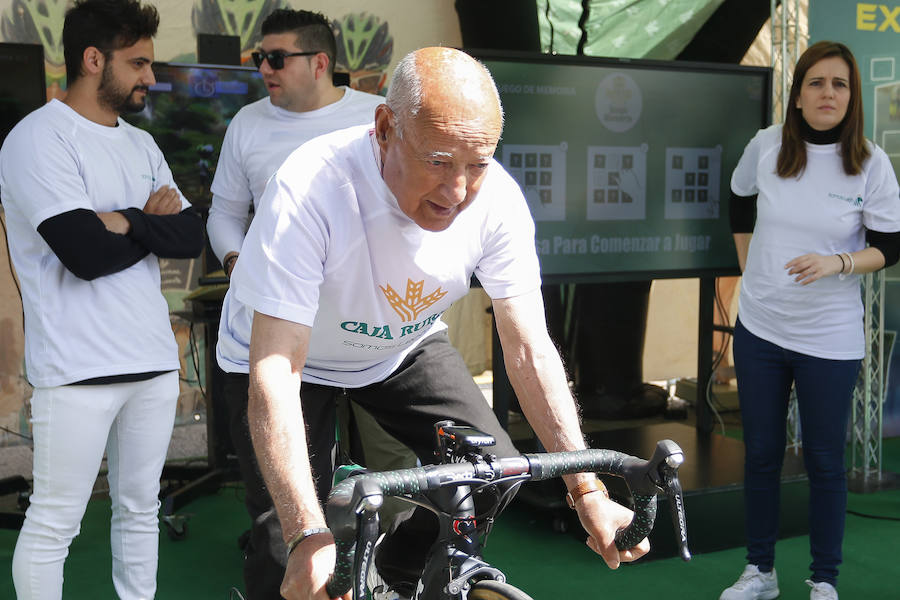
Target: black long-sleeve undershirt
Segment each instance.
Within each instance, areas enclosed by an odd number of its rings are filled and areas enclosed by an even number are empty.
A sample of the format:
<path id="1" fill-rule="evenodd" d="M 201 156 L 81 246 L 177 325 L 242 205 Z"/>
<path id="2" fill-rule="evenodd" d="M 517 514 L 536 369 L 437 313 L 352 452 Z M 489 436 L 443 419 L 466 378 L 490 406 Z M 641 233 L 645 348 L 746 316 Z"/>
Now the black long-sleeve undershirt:
<path id="1" fill-rule="evenodd" d="M 148 214 L 137 208 L 130 208 L 117 211 L 127 218 L 132 227 L 128 235 L 136 240 L 152 253 L 161 258 L 193 258 L 199 256 L 205 244 L 202 219 L 193 208 L 188 208 L 177 214 L 171 215 L 160 215 Z"/>
<path id="2" fill-rule="evenodd" d="M 78 277 L 89 281 L 107 275 L 121 271 L 135 264 L 152 252 L 162 258 L 188 258 L 198 256 L 202 250 L 204 242 L 201 219 L 191 207 L 175 215 L 148 215 L 137 209 L 125 209 L 122 213 L 131 225 L 132 231 L 125 235 L 110 232 L 94 211 L 86 209 L 74 209 L 49 218 L 39 224 L 37 230 L 66 268 Z"/>
<path id="3" fill-rule="evenodd" d="M 755 225 L 757 196 L 740 196 L 732 192 L 729 206 L 731 230 L 734 234 L 745 233 L 752 233 Z M 865 228 L 865 234 L 866 242 L 872 247 L 878 249 L 885 258 L 885 267 L 891 266 L 900 260 L 900 232 L 880 232 Z"/>
<path id="4" fill-rule="evenodd" d="M 149 254 L 149 250 L 133 238 L 108 231 L 95 212 L 87 209 L 74 209 L 46 219 L 38 225 L 37 230 L 63 265 L 76 276 L 89 281 L 107 275 L 121 271 L 137 263 Z"/>
<path id="5" fill-rule="evenodd" d="M 732 191 L 729 204 L 729 217 L 731 230 L 733 234 L 746 233 L 752 233 L 755 228 L 757 195 L 747 196 L 739 196 Z"/>
<path id="6" fill-rule="evenodd" d="M 865 235 L 868 246 L 878 249 L 884 257 L 885 261 L 885 267 L 891 266 L 897 263 L 900 258 L 900 232 L 887 233 L 866 229 Z"/>

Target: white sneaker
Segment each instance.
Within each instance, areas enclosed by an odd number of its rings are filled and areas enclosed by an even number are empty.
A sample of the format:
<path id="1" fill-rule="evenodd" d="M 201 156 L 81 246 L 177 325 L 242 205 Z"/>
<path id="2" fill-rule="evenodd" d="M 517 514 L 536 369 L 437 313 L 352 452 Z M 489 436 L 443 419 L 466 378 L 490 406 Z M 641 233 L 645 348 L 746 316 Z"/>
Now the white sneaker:
<path id="1" fill-rule="evenodd" d="M 812 588 L 810 594 L 810 600 L 838 600 L 838 594 L 835 588 L 830 584 L 826 582 L 814 582 L 810 580 L 806 580 L 806 583 Z"/>
<path id="2" fill-rule="evenodd" d="M 778 587 L 775 569 L 768 573 L 761 572 L 756 565 L 747 565 L 741 576 L 733 585 L 722 592 L 719 600 L 772 600 L 778 597 L 780 593 Z"/>

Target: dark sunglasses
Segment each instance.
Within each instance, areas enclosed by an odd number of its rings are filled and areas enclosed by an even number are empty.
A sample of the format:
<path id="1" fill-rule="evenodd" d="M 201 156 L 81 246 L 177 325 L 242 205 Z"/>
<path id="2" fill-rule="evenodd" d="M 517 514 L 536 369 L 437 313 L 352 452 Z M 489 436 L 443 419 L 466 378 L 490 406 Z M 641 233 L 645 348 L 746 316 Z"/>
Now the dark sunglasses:
<path id="1" fill-rule="evenodd" d="M 318 54 L 320 51 L 314 51 L 287 53 L 278 50 L 266 53 L 262 52 L 252 52 L 251 55 L 257 69 L 260 68 L 264 60 L 268 61 L 270 67 L 274 70 L 278 70 L 284 68 L 284 60 L 286 57 L 299 56 L 310 56 Z"/>

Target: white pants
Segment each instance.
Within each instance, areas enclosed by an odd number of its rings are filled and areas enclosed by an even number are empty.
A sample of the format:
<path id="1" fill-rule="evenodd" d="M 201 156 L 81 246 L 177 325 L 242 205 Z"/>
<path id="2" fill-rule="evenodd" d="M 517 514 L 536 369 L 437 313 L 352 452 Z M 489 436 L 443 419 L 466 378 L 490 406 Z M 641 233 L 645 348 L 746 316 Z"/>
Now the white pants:
<path id="1" fill-rule="evenodd" d="M 159 530 L 158 520 L 160 479 L 173 427 L 179 386 L 177 372 L 169 372 L 149 380 L 118 384 L 35 388 L 31 402 L 34 445 L 33 492 L 13 558 L 13 578 L 18 600 L 61 600 L 64 562 L 71 542 L 77 534 L 100 467 L 105 447 L 109 468 L 108 478 L 112 503 L 111 534 L 112 576 L 115 589 L 121 600 L 148 600 L 155 596 Z"/>

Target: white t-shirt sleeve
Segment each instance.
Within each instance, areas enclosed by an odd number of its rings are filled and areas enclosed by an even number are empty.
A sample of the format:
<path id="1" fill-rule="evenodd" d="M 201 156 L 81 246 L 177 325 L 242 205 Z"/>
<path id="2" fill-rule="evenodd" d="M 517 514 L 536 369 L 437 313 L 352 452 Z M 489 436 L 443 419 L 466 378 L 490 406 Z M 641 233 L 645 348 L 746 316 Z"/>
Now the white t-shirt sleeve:
<path id="1" fill-rule="evenodd" d="M 244 129 L 243 122 L 246 116 L 239 112 L 226 130 L 211 187 L 211 193 L 235 202 L 239 201 L 243 202 L 248 212 L 252 198 L 250 184 L 241 155 L 242 151 L 246 152 L 247 148 L 242 148 L 242 142 L 245 138 L 242 134 Z"/>
<path id="2" fill-rule="evenodd" d="M 211 206 L 207 221 L 207 232 L 212 249 L 221 262 L 229 252 L 239 252 L 243 242 L 249 219 L 249 208 L 246 202 L 230 200 L 214 194 L 212 200 Z"/>
<path id="3" fill-rule="evenodd" d="M 28 199 L 17 206 L 35 230 L 45 219 L 76 209 L 93 210 L 79 167 L 80 159 L 72 146 L 64 138 L 59 138 L 53 129 L 31 120 L 30 125 L 18 129 L 8 137 L 4 146 L 2 170 L 6 175 L 15 173 L 15 177 L 3 177 L 4 197 Z"/>
<path id="4" fill-rule="evenodd" d="M 211 187 L 213 197 L 207 223 L 207 231 L 212 249 L 221 262 L 229 252 L 239 252 L 243 242 L 249 218 L 250 208 L 253 202 L 250 182 L 241 153 L 249 150 L 241 146 L 246 127 L 245 122 L 249 117 L 247 112 L 239 112 L 226 130 Z"/>
<path id="5" fill-rule="evenodd" d="M 873 152 L 866 182 L 866 195 L 863 205 L 863 224 L 867 229 L 884 233 L 900 232 L 900 189 L 891 163 L 882 149 L 873 145 L 869 145 Z"/>
<path id="6" fill-rule="evenodd" d="M 731 189 L 736 195 L 743 196 L 751 196 L 758 193 L 757 176 L 760 154 L 760 147 L 762 143 L 761 137 L 764 130 L 760 130 L 750 141 L 746 147 L 732 175 L 731 184 Z"/>
<path id="7" fill-rule="evenodd" d="M 534 222 L 518 184 L 504 172 L 498 179 L 499 183 L 481 191 L 490 195 L 480 200 L 490 202 L 500 208 L 492 211 L 484 247 L 484 256 L 475 267 L 475 274 L 487 294 L 493 299 L 515 297 L 537 289 L 541 284 L 539 263 L 536 255 Z M 498 163 L 491 167 L 502 169 Z"/>
<path id="8" fill-rule="evenodd" d="M 260 204 L 260 211 L 255 215 L 241 251 L 241 259 L 237 261 L 231 284 L 236 299 L 260 313 L 309 326 L 313 325 L 318 306 L 319 289 L 324 277 L 324 266 L 327 252 L 329 224 L 308 199 L 304 189 L 299 189 L 295 182 L 287 183 L 280 174 L 276 174 L 267 187 Z"/>

